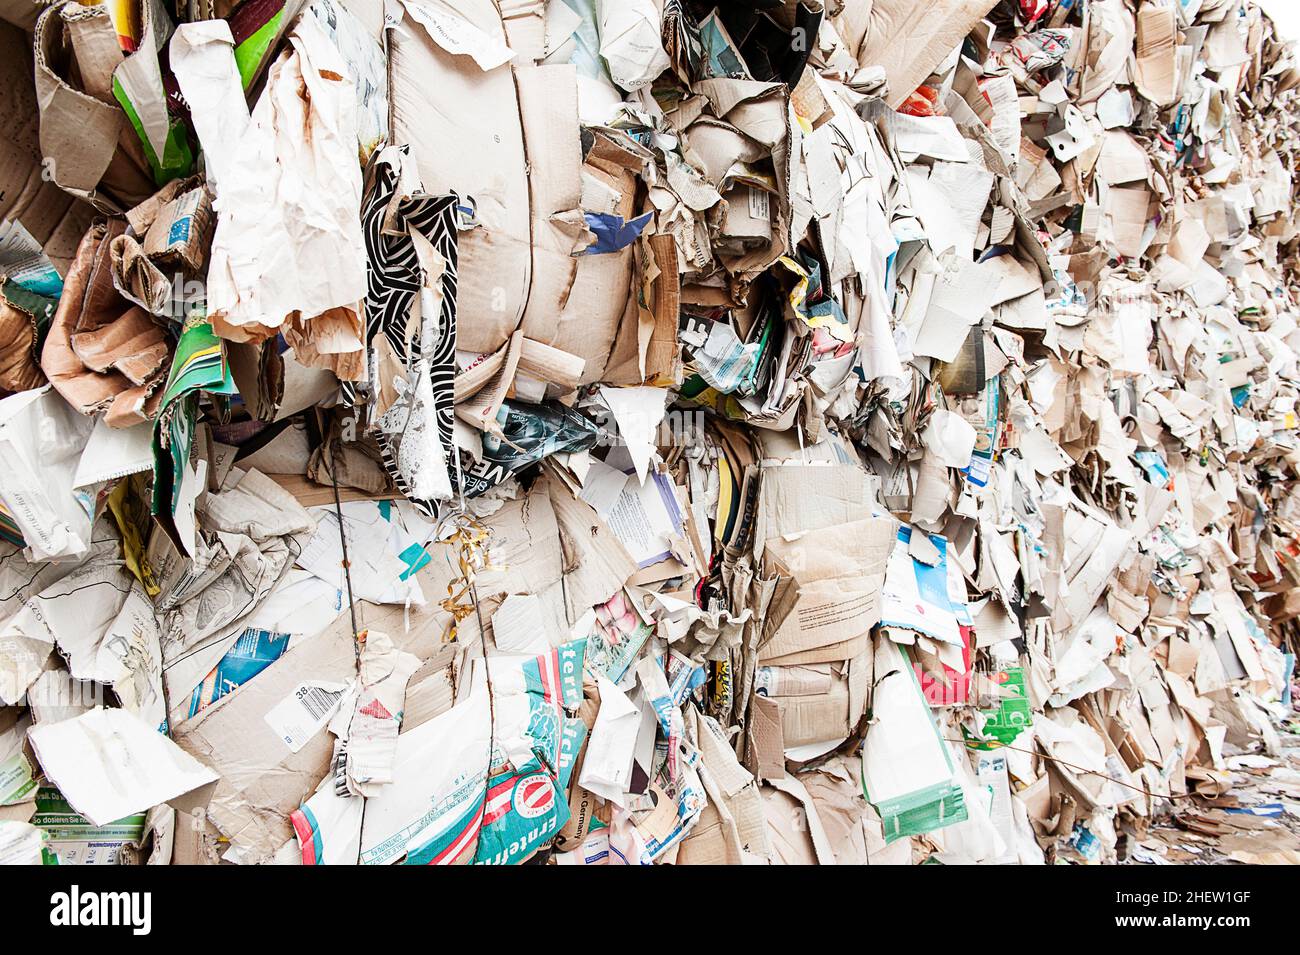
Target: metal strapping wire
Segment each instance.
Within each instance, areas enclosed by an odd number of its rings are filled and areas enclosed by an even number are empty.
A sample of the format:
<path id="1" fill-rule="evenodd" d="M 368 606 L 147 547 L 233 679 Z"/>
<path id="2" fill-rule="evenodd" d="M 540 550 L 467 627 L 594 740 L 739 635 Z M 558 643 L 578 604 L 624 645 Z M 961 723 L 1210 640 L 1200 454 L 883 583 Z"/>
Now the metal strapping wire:
<path id="1" fill-rule="evenodd" d="M 486 554 L 483 548 L 487 533 L 480 528 L 475 528 L 476 532 L 472 537 L 467 536 L 462 546 L 461 568 L 465 585 L 464 592 L 468 592 L 477 619 L 489 706 L 489 743 L 484 782 L 484 801 L 485 809 L 495 750 L 495 695 L 489 658 L 486 647 L 486 633 L 475 583 L 476 563 L 481 563 L 486 566 Z M 458 450 L 454 447 L 449 451 L 455 463 L 459 496 L 459 508 L 455 516 L 465 524 L 477 524 L 467 511 L 464 493 L 463 475 Z M 462 528 L 456 533 L 467 534 L 467 528 Z M 465 560 L 471 555 L 478 560 Z"/>
<path id="2" fill-rule="evenodd" d="M 330 475 L 340 539 L 345 583 L 348 601 L 356 666 L 359 674 L 360 668 L 360 629 L 358 623 L 357 610 L 353 592 L 349 558 L 337 476 L 338 462 L 337 445 L 328 439 L 331 453 Z"/>
<path id="3" fill-rule="evenodd" d="M 1176 799 L 1186 799 L 1194 797 L 1195 793 L 1168 794 L 1156 793 L 1101 772 L 1083 767 L 1060 758 L 1038 751 L 1013 746 L 1003 743 L 999 743 L 996 748 L 1002 748 L 1024 753 L 1053 761 L 1069 767 L 1085 774 L 1098 776 L 1116 784 L 1137 791 L 1153 798 Z M 972 741 L 961 739 L 945 738 L 947 742 L 969 745 Z"/>
<path id="4" fill-rule="evenodd" d="M 443 542 L 456 547 L 460 580 L 448 583 L 448 596 L 440 604 L 452 617 L 449 639 L 456 639 L 458 623 L 473 611 L 477 620 L 489 707 L 489 740 L 484 781 L 484 800 L 492 769 L 492 762 L 495 751 L 495 697 L 490 661 L 486 645 L 486 631 L 475 583 L 477 569 L 487 566 L 485 550 L 486 532 L 469 513 L 465 504 L 463 472 L 457 459 L 456 469 L 459 497 L 456 507 L 445 516 L 458 526 Z M 337 446 L 331 443 L 331 463 L 330 474 L 341 544 L 345 582 L 351 618 L 356 666 L 360 672 L 360 629 L 352 586 L 350 566 L 337 477 Z M 363 796 L 362 823 L 364 828 L 365 800 Z M 427 546 L 430 541 L 426 539 L 422 546 Z M 360 865 L 360 845 L 357 858 Z"/>
<path id="5" fill-rule="evenodd" d="M 354 599 L 346 537 L 337 477 L 338 463 L 337 445 L 327 438 L 330 449 L 330 476 L 334 499 L 336 519 L 338 523 L 345 583 L 348 601 L 354 651 L 354 661 L 359 682 L 361 669 L 360 652 L 360 634 L 356 603 Z M 358 832 L 363 834 L 365 815 L 368 799 L 362 794 L 361 815 Z M 358 838 L 357 864 L 360 865 L 363 840 Z M 346 754 L 344 750 L 342 757 L 346 765 Z"/>

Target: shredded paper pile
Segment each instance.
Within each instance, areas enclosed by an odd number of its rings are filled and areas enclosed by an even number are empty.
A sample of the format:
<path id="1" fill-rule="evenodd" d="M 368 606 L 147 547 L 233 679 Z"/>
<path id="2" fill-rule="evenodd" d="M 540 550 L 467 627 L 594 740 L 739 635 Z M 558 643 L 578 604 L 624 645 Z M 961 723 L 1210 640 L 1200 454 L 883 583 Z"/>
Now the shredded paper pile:
<path id="1" fill-rule="evenodd" d="M 0 755 L 0 862 L 127 864 L 838 864 L 1300 861 L 1300 839 L 1265 811 L 1249 833 L 1229 823 L 1264 798 L 1300 799 L 1291 687 L 1300 612 L 1300 281 L 1293 181 L 1300 145 L 1295 51 L 1255 0 L 332 0 L 0 1 Z"/>

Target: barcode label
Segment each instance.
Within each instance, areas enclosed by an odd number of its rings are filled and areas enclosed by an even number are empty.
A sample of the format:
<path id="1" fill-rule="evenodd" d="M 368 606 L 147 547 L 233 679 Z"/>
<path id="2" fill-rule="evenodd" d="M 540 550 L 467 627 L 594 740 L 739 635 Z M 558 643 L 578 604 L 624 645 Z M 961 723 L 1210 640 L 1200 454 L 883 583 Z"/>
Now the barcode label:
<path id="1" fill-rule="evenodd" d="M 332 714 L 334 708 L 342 694 L 341 692 L 331 692 L 317 686 L 306 686 L 298 699 L 314 720 L 325 720 Z"/>
<path id="2" fill-rule="evenodd" d="M 299 683 L 292 693 L 269 711 L 264 717 L 266 722 L 288 747 L 296 753 L 327 724 L 339 708 L 340 702 L 347 692 L 348 683 Z"/>

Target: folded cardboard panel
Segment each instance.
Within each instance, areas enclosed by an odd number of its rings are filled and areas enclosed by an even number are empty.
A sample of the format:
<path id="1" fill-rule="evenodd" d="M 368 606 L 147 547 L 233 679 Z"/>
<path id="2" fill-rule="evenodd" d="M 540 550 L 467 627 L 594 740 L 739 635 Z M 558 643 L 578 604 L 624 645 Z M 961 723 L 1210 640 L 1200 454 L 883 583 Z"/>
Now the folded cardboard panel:
<path id="1" fill-rule="evenodd" d="M 434 195 L 449 191 L 474 199 L 476 226 L 460 235 L 457 296 L 457 347 L 487 353 L 501 346 L 520 323 L 528 300 L 531 271 L 531 242 L 528 168 L 513 70 L 508 63 L 484 70 L 472 56 L 455 54 L 437 42 L 408 12 L 397 29 L 388 31 L 391 129 L 395 142 L 409 144 L 424 187 Z M 492 0 L 457 3 L 458 12 L 473 29 L 493 37 L 504 37 L 500 17 Z M 429 93 L 438 90 L 436 106 Z"/>

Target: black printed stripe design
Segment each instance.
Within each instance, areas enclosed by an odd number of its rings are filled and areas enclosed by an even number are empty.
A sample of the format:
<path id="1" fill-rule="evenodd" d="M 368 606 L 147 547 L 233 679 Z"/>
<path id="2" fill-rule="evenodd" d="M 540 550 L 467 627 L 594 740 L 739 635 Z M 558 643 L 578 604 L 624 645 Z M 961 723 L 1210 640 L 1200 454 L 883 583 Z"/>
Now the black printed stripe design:
<path id="1" fill-rule="evenodd" d="M 421 288 L 422 271 L 408 230 L 412 228 L 428 239 L 447 264 L 440 279 L 442 298 L 432 353 L 426 355 L 433 392 L 438 433 L 447 458 L 449 474 L 455 486 L 454 408 L 453 403 L 455 366 L 458 247 L 458 210 L 463 200 L 455 193 L 438 196 L 418 194 L 399 199 L 391 232 L 384 233 L 385 216 L 397 190 L 401 163 L 409 160 L 409 146 L 380 150 L 372 157 L 368 193 L 363 202 L 362 217 L 368 260 L 368 284 L 365 305 L 368 343 L 381 331 L 407 370 L 421 356 L 407 345 L 406 327 L 412 303 Z M 383 461 L 396 486 L 406 495 L 408 487 L 397 466 L 396 450 L 389 439 L 380 440 Z M 421 511 L 436 516 L 438 502 L 412 500 Z M 355 389 L 345 384 L 343 396 L 349 404 L 356 405 Z M 419 350 L 419 332 L 412 346 Z"/>

